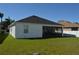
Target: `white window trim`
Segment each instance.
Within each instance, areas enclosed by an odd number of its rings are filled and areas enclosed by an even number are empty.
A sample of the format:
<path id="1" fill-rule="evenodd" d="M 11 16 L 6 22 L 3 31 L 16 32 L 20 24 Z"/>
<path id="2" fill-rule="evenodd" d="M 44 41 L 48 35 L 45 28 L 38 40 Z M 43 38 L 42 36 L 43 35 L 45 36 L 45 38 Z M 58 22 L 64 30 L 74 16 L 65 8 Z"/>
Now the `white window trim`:
<path id="1" fill-rule="evenodd" d="M 23 31 L 25 34 L 29 32 L 28 25 L 24 25 L 24 27 Z"/>

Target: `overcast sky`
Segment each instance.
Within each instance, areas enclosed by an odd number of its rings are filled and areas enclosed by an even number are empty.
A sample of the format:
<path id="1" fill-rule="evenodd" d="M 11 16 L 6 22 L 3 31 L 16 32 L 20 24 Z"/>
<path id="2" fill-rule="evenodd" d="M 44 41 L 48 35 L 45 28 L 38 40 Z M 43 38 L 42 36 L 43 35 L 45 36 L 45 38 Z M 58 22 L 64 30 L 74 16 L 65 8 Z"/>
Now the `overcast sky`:
<path id="1" fill-rule="evenodd" d="M 15 20 L 19 20 L 26 17 L 33 15 L 36 15 L 50 20 L 54 21 L 63 20 L 67 20 L 77 22 L 79 22 L 79 4 L 63 4 L 65 3 L 61 4 L 54 4 L 56 3 L 52 4 L 54 3 L 50 4 L 26 4 L 28 3 L 24 4 L 25 3 L 21 4 L 0 4 L 0 12 L 3 12 L 4 14 L 4 18 L 7 18 L 8 16 Z"/>

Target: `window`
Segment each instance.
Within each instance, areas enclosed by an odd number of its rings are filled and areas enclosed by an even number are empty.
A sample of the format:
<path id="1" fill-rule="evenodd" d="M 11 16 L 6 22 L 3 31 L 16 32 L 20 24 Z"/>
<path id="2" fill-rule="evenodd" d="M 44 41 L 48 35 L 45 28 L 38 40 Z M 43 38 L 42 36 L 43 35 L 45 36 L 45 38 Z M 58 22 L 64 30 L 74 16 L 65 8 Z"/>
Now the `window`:
<path id="1" fill-rule="evenodd" d="M 72 31 L 78 31 L 78 28 L 76 27 L 71 28 Z"/>
<path id="2" fill-rule="evenodd" d="M 28 25 L 24 25 L 24 33 L 28 33 Z"/>

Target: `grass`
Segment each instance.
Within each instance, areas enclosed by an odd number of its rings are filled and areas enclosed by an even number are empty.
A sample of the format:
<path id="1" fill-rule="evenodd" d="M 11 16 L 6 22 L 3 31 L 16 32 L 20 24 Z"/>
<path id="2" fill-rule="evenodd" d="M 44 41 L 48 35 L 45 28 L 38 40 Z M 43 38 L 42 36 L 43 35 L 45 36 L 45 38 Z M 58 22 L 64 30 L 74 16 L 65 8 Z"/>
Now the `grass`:
<path id="1" fill-rule="evenodd" d="M 41 39 L 32 39 L 34 40 L 30 39 L 32 40 L 28 39 L 15 39 L 11 36 L 10 35 L 8 36 L 7 37 L 1 45 L 0 43 L 0 54 L 3 55 L 27 55 L 35 53 L 38 53 L 42 55 L 44 54 L 45 55 L 75 55 L 79 54 L 79 38 L 55 38 Z"/>

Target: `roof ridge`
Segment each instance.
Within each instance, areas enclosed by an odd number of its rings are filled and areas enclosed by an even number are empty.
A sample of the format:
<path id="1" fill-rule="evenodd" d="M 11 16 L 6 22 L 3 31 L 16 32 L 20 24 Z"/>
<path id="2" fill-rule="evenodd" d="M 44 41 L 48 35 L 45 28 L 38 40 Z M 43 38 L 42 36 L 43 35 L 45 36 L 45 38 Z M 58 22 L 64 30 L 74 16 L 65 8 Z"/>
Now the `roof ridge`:
<path id="1" fill-rule="evenodd" d="M 24 22 L 33 23 L 37 23 L 44 24 L 42 23 L 47 24 L 51 24 L 60 25 L 62 25 L 58 23 L 44 18 L 34 15 L 27 17 L 17 21 L 18 22 Z"/>

